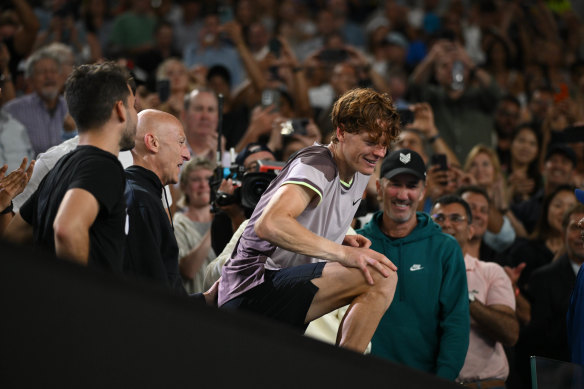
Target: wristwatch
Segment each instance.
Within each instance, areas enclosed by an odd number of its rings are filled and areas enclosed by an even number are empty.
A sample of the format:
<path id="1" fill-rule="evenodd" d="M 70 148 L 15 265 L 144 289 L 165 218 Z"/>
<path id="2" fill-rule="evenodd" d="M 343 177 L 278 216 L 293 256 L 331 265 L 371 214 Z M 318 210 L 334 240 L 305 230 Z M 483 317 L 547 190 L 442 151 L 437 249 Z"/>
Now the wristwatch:
<path id="1" fill-rule="evenodd" d="M 468 293 L 469 301 L 470 302 L 474 302 L 476 298 L 474 294 L 475 293 L 470 292 Z"/>
<path id="2" fill-rule="evenodd" d="M 4 209 L 5 210 L 0 211 L 0 215 L 4 215 L 12 212 L 13 210 L 13 202 L 11 201 L 9 206 Z"/>

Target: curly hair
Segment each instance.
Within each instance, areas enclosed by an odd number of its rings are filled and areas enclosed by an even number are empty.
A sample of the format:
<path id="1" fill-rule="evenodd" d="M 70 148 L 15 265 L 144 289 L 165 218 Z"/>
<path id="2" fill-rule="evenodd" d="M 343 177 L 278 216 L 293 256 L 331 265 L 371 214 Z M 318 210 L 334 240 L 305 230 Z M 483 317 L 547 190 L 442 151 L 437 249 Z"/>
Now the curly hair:
<path id="1" fill-rule="evenodd" d="M 370 133 L 372 141 L 381 144 L 389 148 L 392 142 L 396 140 L 401 130 L 399 116 L 394 107 L 393 102 L 389 95 L 377 92 L 372 89 L 356 88 L 347 92 L 338 99 L 335 103 L 332 110 L 331 117 L 334 128 L 339 128 L 343 131 L 354 134 L 358 134 L 362 132 L 366 132 Z M 331 140 L 332 143 L 338 143 L 338 139 L 334 131 Z"/>

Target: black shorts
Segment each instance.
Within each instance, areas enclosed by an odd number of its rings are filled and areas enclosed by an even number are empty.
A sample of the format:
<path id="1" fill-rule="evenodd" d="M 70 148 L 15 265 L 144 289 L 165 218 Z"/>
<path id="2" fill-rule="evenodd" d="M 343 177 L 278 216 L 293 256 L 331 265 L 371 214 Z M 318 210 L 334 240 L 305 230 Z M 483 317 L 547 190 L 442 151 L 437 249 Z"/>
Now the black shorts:
<path id="1" fill-rule="evenodd" d="M 232 299 L 222 305 L 223 308 L 234 309 L 243 309 L 247 311 L 257 313 L 275 320 L 289 324 L 304 332 L 309 324 L 304 322 L 313 299 L 319 288 L 310 281 L 321 276 L 326 262 L 318 262 L 277 270 L 265 270 L 263 283 Z"/>

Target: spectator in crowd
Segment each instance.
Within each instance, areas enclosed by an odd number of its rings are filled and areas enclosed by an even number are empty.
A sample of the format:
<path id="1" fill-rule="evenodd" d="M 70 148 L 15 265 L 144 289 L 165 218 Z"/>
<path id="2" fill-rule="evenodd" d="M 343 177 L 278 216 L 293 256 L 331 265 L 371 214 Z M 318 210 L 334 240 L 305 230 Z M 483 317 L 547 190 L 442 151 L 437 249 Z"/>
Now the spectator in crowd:
<path id="1" fill-rule="evenodd" d="M 180 176 L 180 188 L 183 196 L 179 203 L 182 209 L 174 214 L 173 220 L 175 237 L 178 244 L 178 261 L 180 273 L 185 288 L 189 294 L 203 291 L 203 283 L 206 267 L 216 256 L 211 244 L 211 223 L 213 219 L 210 204 L 210 187 L 209 182 L 215 167 L 213 163 L 206 159 L 198 157 L 187 163 L 182 170 Z"/>
<path id="2" fill-rule="evenodd" d="M 537 192 L 543 185 L 540 171 L 539 154 L 541 147 L 541 139 L 537 130 L 531 124 L 521 124 L 513 133 L 511 137 L 510 158 L 510 163 L 507 170 L 508 204 L 519 203 L 527 200 Z"/>
<path id="3" fill-rule="evenodd" d="M 569 146 L 559 143 L 549 147 L 545 157 L 542 174 L 543 182 L 543 187 L 541 188 L 527 200 L 522 202 L 510 205 L 511 212 L 515 217 L 523 226 L 528 235 L 533 231 L 540 215 L 543 199 L 555 190 L 559 186 L 572 184 L 573 176 L 577 162 L 576 156 L 574 152 Z"/>
<path id="4" fill-rule="evenodd" d="M 164 21 L 159 21 L 154 32 L 154 44 L 151 48 L 136 55 L 134 63 L 136 68 L 138 68 L 145 72 L 149 78 L 155 77 L 159 66 L 166 60 L 173 58 L 182 58 L 182 53 L 174 48 L 173 41 L 173 26 L 170 22 Z"/>
<path id="5" fill-rule="evenodd" d="M 494 150 L 483 145 L 477 145 L 470 150 L 465 163 L 464 170 L 470 174 L 472 183 L 475 184 L 486 191 L 492 203 L 489 212 L 489 219 L 488 230 L 492 233 L 501 236 L 508 236 L 493 247 L 499 252 L 502 252 L 512 244 L 516 236 L 525 236 L 526 234 L 521 225 L 509 211 L 509 199 L 507 193 L 506 181 L 502 175 L 499 162 L 496 154 Z M 505 246 L 500 245 L 505 242 Z"/>
<path id="6" fill-rule="evenodd" d="M 458 196 L 444 196 L 436 201 L 432 210 L 432 219 L 442 227 L 444 232 L 453 236 L 463 250 L 468 287 L 469 310 L 471 319 L 469 345 L 464 364 L 456 380 L 464 385 L 475 384 L 479 387 L 505 388 L 505 381 L 509 373 L 509 366 L 503 346 L 514 346 L 519 335 L 519 326 L 515 313 L 515 298 L 511 283 L 501 266 L 492 262 L 484 262 L 469 254 L 467 247 L 474 233 L 472 213 L 468 204 Z"/>
<path id="7" fill-rule="evenodd" d="M 570 348 L 568 341 L 566 317 L 570 303 L 570 295 L 576 283 L 576 277 L 584 259 L 584 247 L 582 243 L 578 223 L 584 216 L 584 205 L 574 203 L 563 215 L 561 237 L 563 241 L 565 251 L 553 261 L 533 271 L 529 279 L 529 286 L 528 295 L 531 305 L 531 321 L 522 329 L 519 341 L 517 345 L 517 366 L 518 372 L 524 383 L 529 383 L 530 373 L 529 357 L 533 355 L 567 362 L 571 361 Z"/>
<path id="8" fill-rule="evenodd" d="M 533 122 L 537 125 L 541 126 L 549 110 L 553 106 L 554 100 L 554 92 L 551 88 L 543 86 L 538 86 L 529 94 L 527 106 L 523 109 L 521 122 Z"/>
<path id="9" fill-rule="evenodd" d="M 174 40 L 176 49 L 182 53 L 185 47 L 193 38 L 198 36 L 203 24 L 201 15 L 203 8 L 203 2 L 199 0 L 184 0 L 179 3 L 181 11 L 181 17 L 174 22 Z"/>
<path id="10" fill-rule="evenodd" d="M 123 54 L 131 58 L 136 55 L 152 48 L 154 44 L 155 35 L 155 31 L 157 23 L 156 17 L 152 9 L 150 1 L 146 0 L 130 0 L 131 8 L 117 16 L 113 19 L 111 33 L 109 37 L 107 52 L 116 57 Z"/>
<path id="11" fill-rule="evenodd" d="M 180 295 L 185 294 L 180 275 L 178 262 L 179 250 L 173 229 L 165 207 L 161 203 L 161 195 L 165 194 L 163 187 L 177 183 L 179 179 L 179 170 L 183 163 L 189 160 L 190 156 L 181 122 L 170 114 L 155 110 L 144 110 L 139 113 L 136 132 L 135 145 L 132 150 L 133 164 L 125 170 L 126 181 L 125 198 L 129 227 L 126 233 L 124 255 L 124 275 L 144 279 L 165 287 Z"/>
<path id="12" fill-rule="evenodd" d="M 515 293 L 516 311 L 516 315 L 521 324 L 529 322 L 530 318 L 530 305 L 526 298 L 521 292 L 517 286 L 517 282 L 520 275 L 525 266 L 525 261 L 512 268 L 507 265 L 504 255 L 497 252 L 484 242 L 493 240 L 487 229 L 490 203 L 488 196 L 485 191 L 476 186 L 465 186 L 458 189 L 457 193 L 463 200 L 467 202 L 470 208 L 472 216 L 474 233 L 467 243 L 467 251 L 469 255 L 487 262 L 495 262 L 504 267 L 505 270 L 511 281 Z"/>
<path id="13" fill-rule="evenodd" d="M 250 121 L 250 110 L 246 105 L 238 103 L 231 92 L 232 83 L 231 82 L 231 76 L 227 68 L 221 65 L 214 65 L 207 71 L 206 79 L 208 87 L 214 91 L 217 95 L 222 94 L 224 99 L 223 108 L 223 125 L 222 132 L 225 136 L 227 141 L 226 150 L 237 145 L 246 131 Z"/>
<path id="14" fill-rule="evenodd" d="M 230 177 L 220 183 L 216 195 L 226 195 L 228 204 L 222 205 L 217 203 L 221 201 L 215 201 L 214 205 L 218 207 L 218 211 L 213 219 L 211 227 L 211 232 L 212 246 L 216 253 L 221 253 L 228 242 L 241 223 L 250 216 L 253 210 L 248 207 L 244 207 L 241 200 L 241 193 L 235 194 L 234 178 Z M 276 161 L 275 155 L 266 145 L 259 143 L 249 143 L 243 150 L 238 153 L 234 162 L 238 169 L 244 168 L 244 174 L 258 172 L 259 166 L 257 161 Z M 238 181 L 242 180 L 241 172 L 239 174 Z"/>
<path id="15" fill-rule="evenodd" d="M 61 142 L 63 134 L 64 124 L 68 111 L 67 103 L 60 93 L 64 81 L 61 72 L 59 58 L 45 49 L 40 49 L 30 56 L 27 62 L 26 76 L 30 82 L 33 92 L 24 96 L 11 100 L 2 108 L 25 126 L 35 154 L 40 153 Z"/>
<path id="16" fill-rule="evenodd" d="M 544 198 L 538 221 L 534 230 L 529 239 L 519 238 L 514 242 L 513 246 L 509 249 L 507 263 L 512 266 L 516 266 L 524 262 L 527 264 L 519 279 L 518 285 L 521 291 L 526 294 L 530 292 L 528 282 L 533 271 L 552 262 L 552 260 L 563 252 L 565 242 L 562 233 L 562 218 L 565 212 L 571 208 L 577 201 L 574 194 L 574 187 L 569 185 L 561 185 Z"/>
<path id="17" fill-rule="evenodd" d="M 493 125 L 493 110 L 500 96 L 500 91 L 493 77 L 483 69 L 477 66 L 458 42 L 443 40 L 438 40 L 424 59 L 414 70 L 410 78 L 409 92 L 411 101 L 418 102 L 427 102 L 432 106 L 437 127 L 447 143 L 452 147 L 459 160 L 463 160 L 473 146 L 480 143 L 490 144 Z M 438 85 L 430 84 L 429 79 L 433 73 Z"/>
<path id="18" fill-rule="evenodd" d="M 188 70 L 183 62 L 178 58 L 171 57 L 163 61 L 158 68 L 156 75 L 157 85 L 161 86 L 158 91 L 160 99 L 160 94 L 166 94 L 161 98 L 166 99 L 160 103 L 158 108 L 163 111 L 171 114 L 180 119 L 182 116 L 185 105 L 185 97 L 191 90 L 189 80 Z M 163 84 L 166 90 L 162 89 Z"/>
<path id="19" fill-rule="evenodd" d="M 499 245 L 498 239 L 499 235 L 489 232 L 487 228 L 489 215 L 490 215 L 489 208 L 493 206 L 486 191 L 478 186 L 462 186 L 456 192 L 461 198 L 469 204 L 473 219 L 473 228 L 474 232 L 466 247 L 467 252 L 483 261 L 489 261 L 496 262 L 501 266 L 506 265 L 505 256 L 493 248 Z M 515 241 L 515 234 L 503 234 L 500 238 L 509 240 L 501 244 L 508 247 Z"/>
<path id="20" fill-rule="evenodd" d="M 356 231 L 371 240 L 371 248 L 397 261 L 399 284 L 393 302 L 383 316 L 372 340 L 372 354 L 451 380 L 455 379 L 463 365 L 468 345 L 468 330 L 469 324 L 467 290 L 462 253 L 455 241 L 442 232 L 426 213 L 416 212 L 425 190 L 425 165 L 420 155 L 411 150 L 404 149 L 391 152 L 384 160 L 377 183 L 378 195 L 381 199 L 381 210 L 375 213 L 372 220 L 361 230 Z"/>
<path id="21" fill-rule="evenodd" d="M 47 175 L 37 190 L 11 221 L 5 232 L 6 239 L 21 244 L 32 241 L 54 253 L 59 257 L 118 274 L 122 274 L 122 264 L 125 216 L 125 202 L 123 198 L 125 179 L 122 166 L 116 157 L 121 149 L 133 148 L 136 129 L 137 114 L 134 108 L 134 99 L 129 76 L 125 70 L 109 62 L 101 65 L 79 66 L 69 79 L 66 88 L 67 103 L 79 130 L 79 147 L 58 162 Z"/>
<path id="22" fill-rule="evenodd" d="M 183 54 L 183 59 L 188 69 L 192 69 L 195 65 L 202 65 L 208 68 L 218 64 L 225 66 L 229 71 L 232 78 L 234 88 L 238 86 L 243 80 L 245 76 L 245 72 L 239 55 L 236 49 L 224 39 L 219 15 L 214 13 L 209 13 L 204 18 L 203 26 L 201 29 L 197 38 L 185 46 Z"/>
<path id="23" fill-rule="evenodd" d="M 576 276 L 584 259 L 584 248 L 582 244 L 578 223 L 584 216 L 584 206 L 580 204 L 574 204 L 563 215 L 562 230 L 565 252 L 556 260 L 534 271 L 530 278 L 529 285 L 529 295 L 531 303 L 531 320 L 524 333 L 526 341 L 533 347 L 530 351 L 531 355 L 536 355 L 564 361 L 570 361 L 569 346 L 567 342 L 566 325 L 565 319 L 569 304 L 569 296 L 575 284 Z"/>
<path id="24" fill-rule="evenodd" d="M 192 90 L 185 98 L 185 106 L 182 120 L 184 124 L 188 145 L 193 156 L 197 157 L 199 156 L 215 162 L 218 142 L 218 102 L 217 97 L 214 92 L 206 88 Z M 222 139 L 222 147 L 225 148 L 225 143 Z"/>
<path id="25" fill-rule="evenodd" d="M 10 0 L 6 2 L 11 4 L 14 9 L 3 11 L 0 17 L 0 39 L 5 45 L 9 55 L 9 73 L 5 73 L 5 77 L 17 77 L 19 63 L 31 54 L 40 27 L 40 23 L 31 6 L 27 0 Z"/>
<path id="26" fill-rule="evenodd" d="M 525 102 L 525 84 L 523 75 L 516 67 L 518 63 L 515 59 L 507 40 L 499 36 L 492 34 L 487 41 L 487 45 L 485 49 L 486 60 L 485 65 L 485 70 L 489 72 L 496 81 L 501 91 L 516 99 L 521 99 Z"/>
<path id="27" fill-rule="evenodd" d="M 86 48 L 82 54 L 81 63 L 93 63 L 98 61 L 106 55 L 105 51 L 108 47 L 109 36 L 111 35 L 112 22 L 106 0 L 89 0 L 81 5 L 80 17 L 76 24 L 76 28 L 80 35 L 85 35 Z"/>
<path id="28" fill-rule="evenodd" d="M 519 124 L 521 104 L 518 99 L 509 95 L 505 95 L 500 99 L 494 114 L 494 127 L 496 135 L 496 143 L 495 148 L 503 170 L 507 169 L 510 163 L 510 158 L 511 138 L 514 131 Z"/>

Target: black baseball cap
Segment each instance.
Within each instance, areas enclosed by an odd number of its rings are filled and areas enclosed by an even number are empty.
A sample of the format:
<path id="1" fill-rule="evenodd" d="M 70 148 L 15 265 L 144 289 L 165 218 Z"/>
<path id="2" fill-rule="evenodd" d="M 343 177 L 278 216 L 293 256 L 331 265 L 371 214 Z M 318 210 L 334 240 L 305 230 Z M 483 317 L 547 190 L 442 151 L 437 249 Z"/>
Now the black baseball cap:
<path id="1" fill-rule="evenodd" d="M 426 169 L 425 164 L 421 156 L 413 150 L 407 149 L 401 149 L 392 152 L 386 156 L 382 163 L 380 174 L 380 177 L 389 179 L 399 174 L 408 173 L 406 174 L 411 174 L 424 181 L 426 177 Z"/>
<path id="2" fill-rule="evenodd" d="M 563 143 L 553 143 L 549 148 L 546 154 L 545 161 L 549 160 L 552 155 L 559 154 L 563 155 L 569 159 L 570 159 L 574 166 L 578 165 L 577 164 L 577 157 L 575 153 L 571 147 Z"/>

